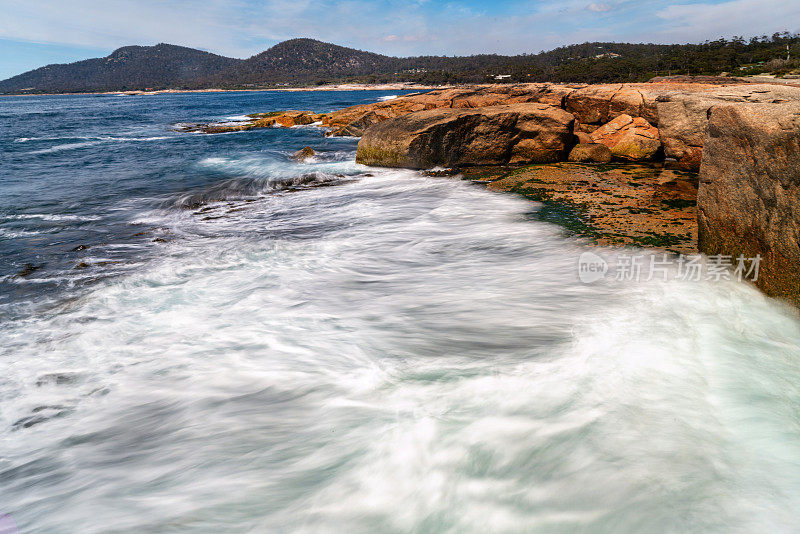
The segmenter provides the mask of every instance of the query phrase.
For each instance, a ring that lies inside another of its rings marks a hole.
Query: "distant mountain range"
[[[534,81],[587,82],[641,81],[657,75],[674,74],[715,74],[721,71],[755,73],[765,71],[767,62],[784,61],[782,65],[769,65],[788,71],[799,66],[794,59],[784,60],[788,52],[800,58],[800,36],[784,33],[744,41],[740,38],[729,41],[723,39],[700,44],[676,45],[610,43],[587,43],[558,48],[548,52],[512,56],[478,55],[463,57],[431,56],[400,58],[357,50],[306,38],[288,40],[247,59],[230,58],[190,48],[166,44],[151,46],[126,46],[105,57],[43,67],[0,81],[0,93],[47,93],[115,91],[157,89],[248,88],[327,83],[348,81],[374,83],[405,81],[424,83],[446,83],[500,81]]]

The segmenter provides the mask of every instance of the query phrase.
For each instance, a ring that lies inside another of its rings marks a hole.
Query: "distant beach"
[[[197,89],[173,89],[91,92],[49,93],[34,93],[0,94],[0,96],[48,96],[71,95],[121,95],[130,96],[185,93],[212,93],[235,92],[296,92],[319,91],[381,91],[426,90],[442,89],[454,87],[453,85],[424,85],[409,83],[392,83],[390,84],[339,84],[315,86],[260,88],[224,89],[219,88]]]

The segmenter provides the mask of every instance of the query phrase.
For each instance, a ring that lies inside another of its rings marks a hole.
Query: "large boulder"
[[[740,84],[729,87],[716,87],[707,88],[703,91],[689,91],[685,89],[666,91],[657,97],[658,126],[665,156],[676,160],[679,166],[687,170],[698,171],[700,167],[705,133],[709,112],[712,107],[730,103],[781,103],[795,101],[800,101],[800,88],[791,86],[752,84]]]
[[[656,109],[655,95],[651,88],[628,84],[611,84],[607,85],[590,85],[573,91],[566,95],[563,108],[572,113],[583,124],[604,124],[621,115],[627,115],[635,117],[641,117],[653,124],[658,124],[658,115]]]
[[[347,136],[360,137],[368,127],[388,119],[398,116],[396,112],[390,108],[380,108],[368,111],[355,120],[332,131],[329,135],[336,136]]]
[[[745,98],[739,95],[729,94],[722,96],[710,92],[705,94],[681,93],[663,95],[658,99],[657,108],[659,116],[659,130],[664,148],[665,156],[676,160],[679,166],[685,170],[698,171],[700,167],[705,133],[709,109],[724,102],[748,102]]]
[[[392,167],[427,168],[439,165],[449,166],[513,164],[563,161],[573,142],[574,117],[561,109],[537,103],[525,103],[472,109],[439,109],[408,114],[373,125],[365,131],[358,145],[356,161],[363,164]]]
[[[576,90],[576,86],[552,84],[497,84],[478,86],[451,88],[407,95],[386,101],[354,106],[327,114],[323,119],[324,125],[332,129],[331,136],[360,136],[366,128],[378,122],[410,113],[441,108],[471,109],[520,103],[542,103],[557,107],[563,107],[566,96]]]
[[[467,102],[470,97],[480,95],[484,93],[492,95],[492,86],[475,88],[469,87],[440,89],[423,93],[415,93],[384,101],[358,105],[345,108],[326,114],[323,120],[324,126],[333,128],[332,135],[360,135],[371,124],[406,114],[433,109],[455,107],[454,102]],[[506,98],[507,93],[491,97],[492,103]],[[475,107],[463,103],[460,107]]]
[[[576,89],[571,86],[552,84],[505,84],[499,85],[480,86],[471,90],[461,89],[461,94],[454,96],[449,107],[458,108],[474,108],[517,103],[542,103],[557,107],[563,107],[565,97]]]
[[[703,150],[698,199],[699,249],[706,254],[733,256],[734,266],[738,257],[752,258],[759,254],[762,258],[756,284],[769,295],[784,298],[800,306],[800,104],[743,104],[718,106],[711,109]]]
[[[613,120],[594,131],[591,135],[592,141],[605,145],[610,149],[613,156],[622,159],[632,161],[643,161],[652,160],[658,153],[661,147],[658,129],[639,116],[635,118],[628,115],[620,115]]]
[[[695,112],[693,102],[671,101],[657,103],[660,120],[659,125],[660,136],[664,146],[665,156],[676,160],[681,168],[695,171],[699,170],[702,154],[703,140],[706,120],[705,116]]]

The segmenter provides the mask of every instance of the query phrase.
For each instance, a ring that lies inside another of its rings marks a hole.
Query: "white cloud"
[[[478,9],[453,1],[440,3],[422,0],[170,0],[0,0],[0,38],[62,44],[111,50],[121,45],[166,42],[199,48],[236,57],[248,57],[279,41],[294,37],[311,37],[352,47],[396,55],[536,52],[565,44],[597,40],[673,42],[710,40],[721,35],[769,33],[786,29],[787,21],[800,26],[800,0],[731,0],[721,3],[689,3],[693,0],[673,0],[673,5],[661,0],[511,0],[500,7]]]
[[[388,43],[399,42],[413,43],[416,42],[428,42],[437,40],[439,38],[435,35],[420,34],[414,35],[399,35],[394,34],[386,36],[381,40]]]
[[[761,34],[772,34],[778,31],[800,31],[800,3],[796,0],[732,0],[721,3],[702,3],[670,5],[657,12],[657,17],[667,25],[658,32],[663,39],[673,39],[677,41],[694,41],[702,39],[714,39],[722,36],[729,37],[734,35],[751,36]]]
[[[101,3],[90,0],[71,0],[67,2],[55,0],[26,1],[18,0],[1,0],[0,37],[18,40],[101,48],[112,48],[127,44],[146,44],[166,41],[201,48],[223,49],[227,52],[241,52],[230,38],[232,28],[227,23],[226,9],[232,6],[230,1],[213,1],[205,2],[202,9],[196,9],[194,1],[180,0],[167,3],[149,1],[133,2],[122,0],[106,0]]]
[[[614,8],[610,4],[602,3],[592,3],[587,6],[588,11],[599,12],[607,12],[612,10]]]

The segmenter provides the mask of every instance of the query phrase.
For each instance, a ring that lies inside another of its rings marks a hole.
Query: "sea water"
[[[579,280],[577,262],[583,252],[609,254],[536,217],[539,205],[453,178],[430,178],[411,171],[368,168],[354,163],[356,139],[324,137],[319,127],[275,128],[216,135],[177,133],[174,124],[210,120],[237,121],[246,113],[288,109],[327,111],[398,94],[397,92],[279,92],[4,97],[0,103],[0,508],[25,532],[80,533],[131,532],[704,532],[797,532],[800,521],[800,324],[794,311],[736,280]],[[309,144],[318,155],[297,163],[288,156]]]

